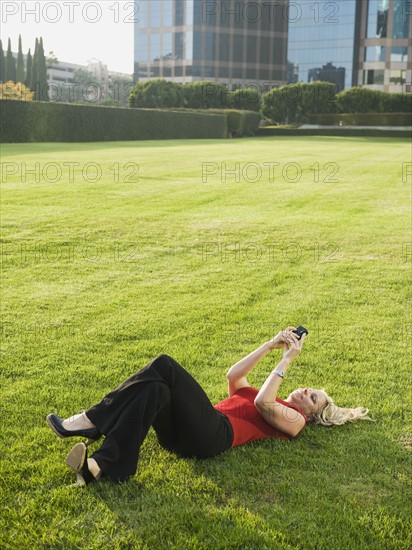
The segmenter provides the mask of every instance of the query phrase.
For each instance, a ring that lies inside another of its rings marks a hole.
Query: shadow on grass
[[[407,510],[409,451],[388,438],[383,438],[377,425],[365,424],[329,428],[310,427],[300,438],[287,442],[275,440],[254,443],[230,451],[210,460],[180,459],[158,447],[156,443],[146,450],[135,477],[120,486],[105,481],[90,489],[119,519],[126,527],[152,546],[224,548],[317,548],[322,547],[353,548],[354,541],[362,548],[409,548],[409,535]]]

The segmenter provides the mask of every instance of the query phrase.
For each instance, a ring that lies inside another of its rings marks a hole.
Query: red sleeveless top
[[[259,390],[252,387],[245,387],[240,389],[232,396],[218,403],[213,407],[228,417],[233,429],[234,435],[232,447],[238,446],[256,440],[271,437],[275,437],[281,439],[291,439],[289,435],[272,427],[265,420],[255,407],[254,402]],[[280,398],[276,397],[276,402],[295,410],[304,417],[306,423],[306,417],[298,408],[285,401]]]

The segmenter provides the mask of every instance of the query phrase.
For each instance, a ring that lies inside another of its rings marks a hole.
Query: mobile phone
[[[304,334],[308,334],[308,330],[304,327],[303,326],[299,326],[295,329],[297,330],[291,331],[296,334],[299,340],[303,335]]]

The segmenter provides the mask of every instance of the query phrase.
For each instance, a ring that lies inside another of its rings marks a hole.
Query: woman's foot
[[[81,486],[86,486],[100,478],[102,472],[96,461],[92,458],[87,459],[87,446],[83,443],[79,443],[74,446],[67,456],[66,463],[69,467],[75,471],[77,478],[77,484]]]
[[[63,428],[68,431],[77,430],[84,430],[96,428],[94,424],[90,421],[84,412],[73,416],[67,419],[63,420],[62,425]]]
[[[46,419],[50,427],[57,436],[64,438],[73,436],[88,437],[88,443],[98,440],[102,435],[96,427],[87,417],[84,412],[65,420],[54,414],[48,415]]]

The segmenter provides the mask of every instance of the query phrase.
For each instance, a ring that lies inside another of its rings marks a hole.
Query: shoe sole
[[[66,465],[72,469],[77,473],[81,470],[84,464],[86,458],[87,452],[87,446],[83,443],[77,443],[72,449],[67,456],[66,461]]]

